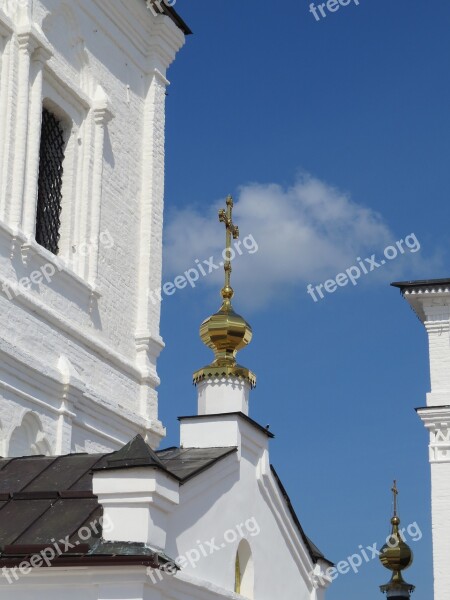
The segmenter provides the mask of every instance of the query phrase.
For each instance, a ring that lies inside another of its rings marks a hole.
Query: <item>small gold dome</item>
[[[379,558],[383,566],[392,571],[401,571],[408,568],[413,563],[413,554],[411,549],[403,540],[398,530],[400,519],[396,516],[391,519],[393,530],[388,541],[381,549]]]
[[[403,597],[407,593],[406,597],[410,598],[410,593],[414,591],[414,586],[404,581],[402,575],[402,571],[408,568],[413,563],[413,554],[410,548],[403,539],[399,531],[400,519],[397,514],[397,500],[398,490],[395,480],[392,490],[394,497],[394,514],[391,520],[392,527],[392,531],[385,545],[381,548],[379,558],[383,566],[393,572],[390,580],[387,584],[380,586],[381,591],[386,594],[400,592]]]

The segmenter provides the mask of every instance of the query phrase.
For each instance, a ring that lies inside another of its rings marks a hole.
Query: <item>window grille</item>
[[[54,254],[58,253],[58,247],[60,236],[60,222],[62,195],[62,184],[63,166],[65,147],[64,132],[61,121],[44,107],[42,114],[42,123],[40,147],[37,212],[36,217],[36,241],[42,246]]]

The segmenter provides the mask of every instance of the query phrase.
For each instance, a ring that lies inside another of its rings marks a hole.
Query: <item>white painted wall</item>
[[[0,329],[0,415],[3,451],[8,453],[8,441],[27,410],[37,414],[42,422],[44,436],[54,454],[85,450],[92,452],[118,448],[139,431],[156,447],[165,431],[158,419],[156,360],[163,346],[159,333],[160,305],[149,300],[148,293],[160,287],[164,177],[164,142],[166,71],[184,41],[184,35],[167,16],[154,16],[143,0],[19,0],[0,0]],[[73,126],[69,132],[64,169],[60,256],[56,258],[35,243],[34,234],[41,112],[43,102]],[[36,271],[36,284],[18,285]]]
[[[217,598],[271,600],[275,598],[303,600],[324,599],[324,589],[313,585],[315,567],[270,470],[267,435],[243,421],[238,449],[206,471],[182,485],[160,471],[150,468],[101,471],[94,474],[94,490],[103,504],[109,527],[104,537],[111,540],[136,540],[158,546],[183,568],[176,576],[166,575],[160,578],[157,571],[140,568],[55,569],[37,569],[31,574],[8,587],[4,578],[0,578],[0,597],[6,588],[11,600],[23,600],[31,582],[35,582],[33,598],[44,600],[56,598],[55,591],[64,585],[65,597],[109,600],[191,600],[211,600]],[[243,539],[250,545],[253,574],[247,572],[240,596],[234,592],[236,554]],[[205,429],[216,428],[215,422],[204,420]]]
[[[223,378],[206,379],[196,384],[198,393],[198,415],[238,412],[241,412],[247,415],[249,414],[249,397],[251,386],[249,382],[241,378],[230,379],[222,377]]]
[[[411,289],[405,293],[405,297],[424,324],[428,334],[429,348],[431,391],[427,395],[427,406],[417,412],[430,434],[429,455],[431,466],[431,496],[433,549],[434,595],[435,600],[450,600],[450,572],[448,565],[450,554],[450,290],[448,285],[436,285],[430,284],[430,286]]]

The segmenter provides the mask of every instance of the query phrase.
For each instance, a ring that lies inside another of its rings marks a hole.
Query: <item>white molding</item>
[[[443,320],[448,319],[448,301],[450,293],[450,286],[442,284],[432,284],[426,287],[420,286],[413,288],[408,288],[403,291],[403,295],[415,313],[422,322],[431,321],[431,316],[433,316],[433,321]]]
[[[37,81],[37,88],[33,89],[30,85],[31,66],[33,53],[37,52],[36,56],[44,62],[51,56],[52,50],[45,36],[33,26],[19,27],[16,37],[18,48],[17,83],[17,100],[15,120],[14,143],[14,157],[22,156],[25,160],[14,160],[11,196],[6,212],[8,224],[13,227],[21,226],[25,192],[30,186],[29,178],[36,167],[29,164],[29,143],[33,141],[33,146],[37,144],[29,135],[33,135],[30,129],[30,113],[35,109],[29,99],[34,100],[34,104],[39,101],[31,95],[41,91],[42,82],[39,74]],[[38,151],[33,147],[31,151],[32,156],[36,159]],[[27,182],[27,172],[29,173]]]
[[[11,102],[9,101],[11,90],[13,86],[14,70],[13,66],[15,55],[15,45],[10,36],[7,36],[8,28],[3,25],[0,16],[0,125],[0,219],[4,219],[6,208],[6,193],[10,177],[8,167],[10,159],[10,149],[11,139],[10,133],[13,107]]]
[[[92,108],[92,112],[94,127],[94,138],[92,164],[92,184],[91,188],[90,209],[88,213],[90,217],[86,234],[86,238],[89,242],[91,249],[86,258],[87,266],[87,279],[92,286],[96,286],[98,275],[99,243],[103,179],[104,149],[105,129],[108,123],[114,116],[110,101],[103,89],[99,84],[96,91]]]
[[[164,120],[165,116],[165,85],[161,78],[161,73],[153,72],[147,83],[148,87],[144,111],[142,157],[139,231],[137,293],[137,309],[135,336],[135,344],[137,361],[141,369],[149,374],[156,370],[156,360],[163,346],[160,336],[156,339],[150,332],[159,329],[161,304],[152,305],[149,293],[161,287],[162,271],[162,235],[164,192],[164,162],[165,140]],[[148,404],[149,390],[143,388],[141,392],[140,404],[143,411]]]
[[[154,66],[165,72],[174,60],[177,53],[183,46],[185,42],[185,37],[183,33],[167,15],[158,15],[154,20],[151,32],[150,55]]]
[[[26,166],[25,183],[22,210],[21,225],[23,230],[28,234],[34,235],[35,231],[37,196],[37,187],[39,168],[40,132],[41,131],[42,109],[43,69],[45,64],[51,57],[51,53],[47,48],[40,47],[33,53],[30,71],[34,71],[34,79],[31,83],[30,98]],[[39,123],[39,127],[35,126]]]
[[[9,286],[13,291],[17,292],[16,301],[45,319],[50,324],[55,326],[69,335],[74,339],[89,347],[94,352],[119,369],[124,371],[134,379],[138,383],[149,382],[156,387],[160,381],[156,374],[144,373],[120,353],[115,351],[105,343],[81,330],[79,328],[76,323],[72,323],[63,316],[52,309],[27,292],[19,291],[17,285],[0,275],[0,285],[5,284]]]
[[[53,266],[57,272],[61,274],[61,278],[65,279],[71,288],[76,287],[79,294],[83,294],[92,299],[98,300],[101,296],[100,292],[92,285],[74,272],[70,267],[63,259],[47,250],[38,244],[34,238],[28,237],[21,233],[18,233],[16,238],[24,240],[20,247],[21,251],[22,263],[27,266],[32,261],[36,262],[39,268],[49,264]]]
[[[39,315],[49,323],[56,326],[76,340],[84,344],[101,357],[109,362],[120,370],[124,371],[134,379],[137,383],[148,382],[156,387],[160,382],[155,370],[143,370],[105,343],[86,332],[81,330],[77,323],[73,323],[34,296],[30,293],[19,289],[16,283],[0,274],[0,293],[5,294],[1,289],[2,284],[8,285],[17,296],[13,299]],[[0,222],[0,242],[11,248],[11,259],[17,248],[17,241],[20,245],[27,242],[24,249],[26,258],[30,250],[36,250],[36,254],[43,263],[52,260],[58,269],[58,273],[63,277],[68,277],[72,280],[78,281],[81,286],[91,294],[96,295],[96,291],[87,283],[81,279],[76,279],[76,274],[71,271],[56,257],[41,247],[35,242],[29,240],[21,233]],[[158,347],[161,343],[160,338],[149,337]]]
[[[288,510],[284,499],[271,472],[258,476],[258,485],[263,497],[266,501],[268,506],[278,525],[279,529],[294,560],[298,567],[303,579],[307,584],[310,592],[313,592],[313,582],[311,576],[315,566],[292,518]]]
[[[149,28],[152,15],[148,13],[146,7],[141,6],[141,2],[135,2],[131,3],[127,0],[120,2],[109,3],[107,6],[100,0],[94,0],[98,7],[117,28],[126,39],[128,45],[134,47],[132,52],[130,48],[126,51],[133,55],[137,52],[143,55],[148,54],[149,38]]]
[[[8,15],[0,8],[0,37],[4,37],[6,38],[11,36],[14,30],[14,26],[12,21]]]
[[[429,454],[430,463],[450,463],[450,406],[443,406],[439,407],[430,407],[417,410],[417,413],[424,424],[430,435]]]
[[[14,584],[14,588],[19,588],[23,591],[27,590],[31,593],[35,592],[34,587],[43,585],[53,586],[60,592],[68,587],[74,587],[86,592],[88,595],[92,586],[97,586],[112,584],[145,583],[149,582],[145,566],[128,566],[122,565],[119,570],[116,566],[105,567],[89,567],[85,566],[75,567],[48,567],[34,569],[25,577],[20,577]],[[11,590],[11,585],[7,582],[6,578],[0,576],[0,589],[3,588]]]
[[[428,320],[424,321],[424,325],[428,333],[436,333],[440,334],[444,332],[450,332],[450,321],[446,315],[440,315],[437,319],[432,321]]]
[[[175,600],[188,600],[186,599],[211,600],[225,598],[231,600],[248,600],[243,596],[210,582],[183,572],[179,571],[176,575],[166,578],[159,584],[163,590]]]
[[[29,409],[39,408],[56,416],[64,416],[78,426],[94,433],[105,440],[113,442],[115,446],[119,447],[125,443],[134,435],[139,432],[151,438],[153,445],[157,446],[155,438],[161,439],[165,435],[165,431],[160,422],[156,420],[148,419],[122,407],[112,407],[107,398],[101,398],[97,399],[89,395],[84,382],[72,375],[68,381],[60,369],[54,371],[46,365],[40,364],[34,357],[25,355],[21,356],[17,355],[18,347],[15,355],[11,355],[6,348],[0,348],[2,370],[5,374],[13,377],[17,383],[13,385],[0,379],[0,389],[6,390],[27,402]],[[113,435],[97,428],[94,423],[105,425],[122,436]],[[33,395],[18,387],[21,383],[23,388],[35,389],[41,396]],[[71,448],[64,450],[70,452]]]
[[[176,54],[185,43],[185,35],[168,16],[160,14],[155,17],[146,6],[145,1],[141,2],[142,7],[137,3],[122,2],[123,7],[116,3],[105,4],[102,0],[93,0],[88,6],[83,3],[82,8],[96,23],[101,30],[117,44],[119,39],[121,47],[131,61],[140,69],[149,72],[157,65],[164,73],[174,59]],[[106,27],[104,22],[112,23],[114,27]],[[158,54],[158,66],[155,62],[155,54]],[[149,56],[151,60],[149,65]]]

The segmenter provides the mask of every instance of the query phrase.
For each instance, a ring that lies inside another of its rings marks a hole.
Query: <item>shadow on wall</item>
[[[15,428],[12,434],[6,449],[6,455],[10,457],[37,455],[51,455],[51,448],[42,430],[42,424],[38,416],[31,412],[27,412],[22,419],[21,425]]]

